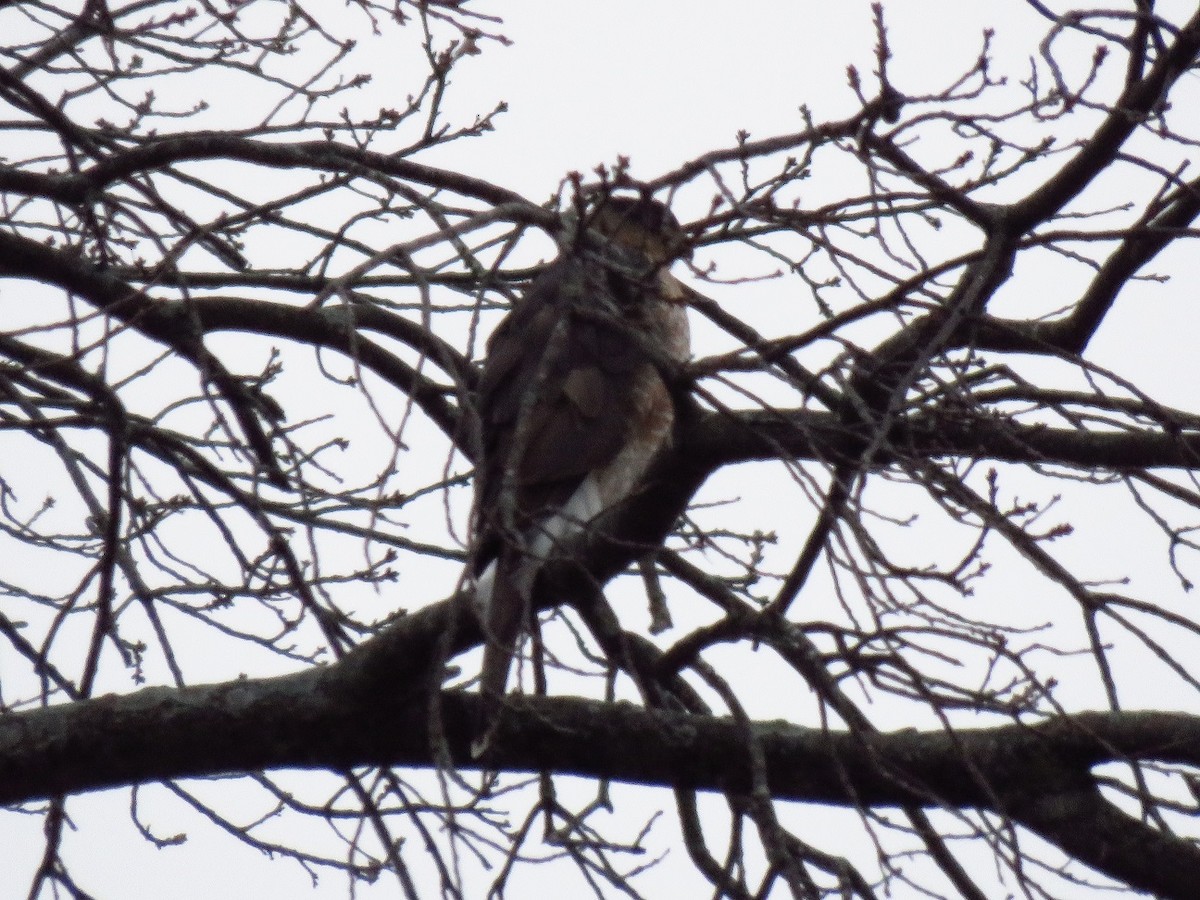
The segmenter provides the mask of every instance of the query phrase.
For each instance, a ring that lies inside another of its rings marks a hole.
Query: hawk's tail
[[[476,601],[484,634],[483,662],[480,677],[481,711],[478,736],[472,745],[472,755],[477,758],[484,753],[499,723],[508,677],[516,650],[529,616],[531,586],[537,567],[526,559],[513,559],[514,554],[505,552],[487,568],[476,584]]]
[[[490,563],[476,581],[475,598],[484,633],[484,653],[480,681],[482,704],[481,736],[471,748],[476,759],[483,753],[498,723],[512,660],[522,634],[533,626],[532,595],[538,573],[560,543],[578,532],[605,509],[596,475],[592,473],[585,476],[560,509],[543,520],[519,542],[515,541],[503,548],[498,557]]]

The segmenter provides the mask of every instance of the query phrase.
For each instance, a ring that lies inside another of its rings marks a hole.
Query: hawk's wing
[[[605,322],[603,295],[612,289],[585,264],[570,257],[552,265],[536,281],[491,339],[479,391],[484,450],[477,474],[475,572],[499,555],[503,526],[523,528],[563,506],[588,474],[613,461],[628,442],[635,421],[636,381],[659,376],[644,350],[629,340],[627,326],[615,320]]]

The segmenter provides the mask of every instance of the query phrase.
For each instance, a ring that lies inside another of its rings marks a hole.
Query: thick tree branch
[[[944,416],[933,415],[898,421],[887,435],[873,465],[886,466],[903,457],[961,457],[1031,464],[1054,464],[1112,471],[1140,468],[1194,468],[1200,460],[1200,433],[1188,431],[1172,432],[1155,430],[1093,431],[1022,424],[984,417],[951,420]],[[722,465],[755,460],[793,458],[831,462],[858,458],[869,438],[831,414],[806,410],[710,413],[688,433],[685,456],[711,471]]]
[[[147,781],[269,768],[348,768],[367,765],[434,766],[436,742],[428,727],[431,697],[414,675],[414,658],[426,663],[435,657],[439,630],[453,617],[452,603],[397,624],[384,649],[395,664],[393,680],[353,655],[343,664],[283,677],[180,689],[156,688],[0,717],[0,803],[14,803]],[[1165,713],[1084,713],[1036,726],[1013,725],[948,732],[840,733],[775,722],[753,726],[773,797],[834,805],[946,805],[1007,813],[1097,868],[1164,897],[1188,897],[1193,882],[1180,879],[1200,865],[1200,849],[1126,817],[1101,798],[1088,772],[1103,761],[1150,760],[1200,765],[1200,717]],[[567,698],[512,699],[487,764],[508,770],[556,772],[649,785],[736,793],[750,789],[752,780],[742,727],[734,721]],[[453,690],[436,695],[446,750],[457,767],[474,768],[469,751],[479,698]]]

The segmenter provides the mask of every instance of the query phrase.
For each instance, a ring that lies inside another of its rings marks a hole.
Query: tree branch
[[[17,190],[71,204],[83,203],[100,190],[138,174],[189,161],[218,160],[243,162],[275,168],[302,168],[340,173],[354,172],[384,174],[432,187],[448,189],[460,194],[497,205],[512,204],[527,211],[526,223],[557,227],[557,217],[526,200],[517,193],[455,171],[435,168],[396,156],[323,141],[276,143],[254,140],[223,132],[195,132],[147,140],[137,146],[113,152],[104,159],[77,173],[39,175],[0,169],[0,190]]]
[[[348,768],[367,765],[434,766],[436,740],[429,730],[429,696],[413,664],[436,658],[440,627],[450,623],[452,602],[401,621],[380,645],[355,651],[390,658],[394,679],[352,654],[343,664],[277,678],[180,689],[154,688],[0,717],[0,802],[7,804],[149,781],[275,768]],[[1089,773],[1093,765],[1147,759],[1200,766],[1200,718],[1178,713],[1106,713],[1067,715],[1042,725],[868,735],[806,728],[777,721],[753,725],[773,797],[845,806],[946,805],[1006,813],[1100,870],[1164,897],[1192,897],[1188,873],[1200,865],[1200,848],[1128,818],[1102,799]],[[544,771],[691,790],[746,792],[752,781],[742,725],[731,720],[568,698],[511,698],[487,763],[511,771]],[[478,716],[476,695],[449,690],[436,696],[447,753],[460,769],[475,768],[469,749]]]
[[[1161,430],[1094,431],[1023,424],[981,417],[964,416],[960,421],[946,416],[933,415],[902,420],[892,427],[873,463],[883,468],[901,457],[959,457],[1031,464],[1054,464],[1112,471],[1142,468],[1194,468],[1200,460],[1200,433],[1190,431],[1172,432]],[[831,462],[858,458],[869,437],[832,414],[807,410],[763,410],[707,414],[688,434],[681,450],[691,462],[712,471],[722,465],[757,460],[790,458]]]

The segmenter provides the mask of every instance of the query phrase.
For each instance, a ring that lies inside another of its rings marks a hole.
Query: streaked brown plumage
[[[675,404],[659,370],[666,361],[685,361],[690,353],[683,286],[666,271],[670,263],[687,252],[679,224],[665,206],[647,198],[607,197],[588,224],[603,239],[580,240],[540,275],[490,339],[478,397],[483,432],[483,453],[477,470],[471,565],[486,639],[480,689],[491,706],[503,696],[513,653],[530,617],[530,596],[539,568],[559,543],[633,492],[654,456],[671,439]]]

